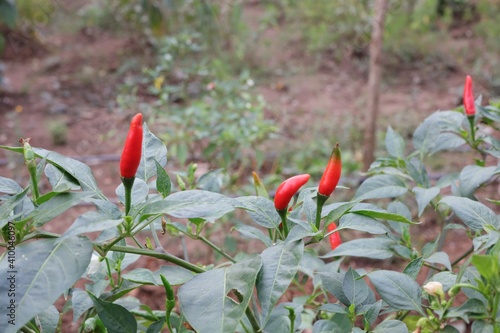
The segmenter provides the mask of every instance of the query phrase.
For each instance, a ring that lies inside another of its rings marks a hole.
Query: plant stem
[[[245,311],[246,315],[250,322],[255,333],[257,333],[262,332],[262,331],[257,320],[257,319],[254,314],[251,310],[250,307],[247,307]]]
[[[196,273],[202,273],[206,271],[206,270],[200,267],[183,260],[177,257],[171,255],[167,253],[161,253],[153,250],[134,248],[136,247],[113,245],[109,250],[126,253],[136,254],[143,255],[160,259],[167,261],[182,267]]]
[[[281,219],[281,223],[283,228],[284,236],[284,238],[286,238],[288,234],[287,214],[287,209],[282,209],[284,210],[277,210],[278,213]]]
[[[210,241],[210,240],[203,236],[199,235],[196,237],[206,244],[214,250],[223,256],[227,259],[234,263],[236,263],[236,260],[226,253],[219,247]]]
[[[133,184],[134,183],[135,177],[131,177],[133,178],[122,178],[122,182],[124,186],[125,196],[125,216],[128,216],[130,211],[131,205],[131,196]]]
[[[464,253],[452,263],[451,264],[452,267],[459,263],[462,259],[466,258],[469,254],[473,253],[474,249],[473,245],[469,250]]]
[[[329,196],[322,195],[318,193],[317,198],[317,206],[315,220],[315,225],[317,230],[321,229],[320,228],[321,219],[322,209]]]

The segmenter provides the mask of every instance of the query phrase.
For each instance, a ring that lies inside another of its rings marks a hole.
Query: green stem
[[[281,210],[277,210],[278,213],[281,219],[281,223],[283,228],[284,236],[285,239],[288,235],[288,231],[287,216],[287,209],[283,209]]]
[[[467,117],[470,125],[471,133],[471,138],[473,145],[473,147],[476,147],[475,130],[475,123],[474,125],[475,116],[473,115]]]
[[[213,243],[208,239],[203,236],[200,235],[196,237],[199,239],[210,247],[217,252],[223,256],[227,259],[234,263],[236,263],[236,260],[226,253],[219,247]]]
[[[131,196],[133,184],[134,183],[135,177],[131,177],[133,178],[122,178],[122,182],[124,186],[125,196],[125,216],[128,216],[130,211],[131,205]]]
[[[127,246],[123,246],[115,245],[110,248],[110,250],[119,252],[143,255],[164,260],[172,263],[182,267],[196,273],[202,273],[206,271],[206,270],[200,267],[183,260],[177,257],[171,255],[167,253],[162,253],[147,249],[141,249],[133,247]]]
[[[329,196],[321,195],[323,194],[318,193],[317,198],[317,206],[315,220],[315,225],[317,230],[321,229],[320,228],[321,219],[322,209]]]
[[[472,247],[467,251],[454,261],[451,264],[452,267],[459,263],[462,260],[472,253],[473,253],[474,249],[474,247]]]
[[[252,327],[255,333],[259,333],[262,332],[262,331],[257,320],[257,319],[254,314],[251,310],[250,307],[247,307],[245,311],[246,315],[249,320]]]

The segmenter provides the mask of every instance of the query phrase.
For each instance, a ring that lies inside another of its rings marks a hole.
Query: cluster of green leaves
[[[159,50],[158,61],[155,67],[146,69],[144,80],[148,94],[156,98],[141,106],[151,109],[155,125],[163,131],[161,138],[168,142],[171,153],[183,164],[190,159],[210,161],[212,165],[227,168],[248,167],[251,162],[258,168],[264,159],[264,154],[257,148],[277,129],[272,120],[266,119],[265,112],[266,104],[262,97],[253,91],[254,82],[246,71],[236,78],[230,78],[224,65],[220,61],[205,56],[206,43],[199,34],[181,34],[176,36],[163,38]],[[134,84],[131,89],[138,88]]]
[[[437,112],[427,118],[413,134],[413,149],[409,154],[404,139],[389,127],[385,144],[389,155],[374,162],[369,176],[356,191],[352,200],[319,205],[315,186],[302,190],[285,216],[280,216],[262,183],[256,184],[257,196],[229,197],[196,185],[194,164],[189,168],[180,191],[175,191],[165,170],[167,149],[145,126],[143,156],[132,191],[132,206],[128,217],[100,191],[89,166],[54,152],[34,147],[38,162],[35,178],[25,189],[9,178],[0,177],[0,226],[7,248],[14,228],[15,240],[15,261],[5,251],[0,258],[0,279],[6,280],[12,265],[16,270],[16,326],[0,321],[0,328],[7,333],[26,327],[35,332],[56,332],[60,314],[52,304],[62,293],[68,297],[64,310],[73,310],[73,320],[89,332],[160,332],[166,327],[175,332],[298,332],[308,329],[315,333],[326,332],[458,332],[453,322],[471,323],[474,331],[499,332],[500,272],[499,254],[500,218],[488,205],[498,205],[498,201],[480,202],[478,192],[499,175],[500,144],[495,135],[500,118],[500,110],[492,105],[479,108],[474,118],[465,117],[461,110]],[[162,247],[158,234],[167,233],[173,237],[189,237],[215,252],[225,261],[219,265],[202,266],[171,255]],[[465,166],[460,173],[446,175],[435,181],[430,178],[424,162],[436,153],[468,147],[479,156],[474,164]],[[246,212],[246,218],[239,220],[233,215],[232,235],[254,240],[255,253],[239,253],[234,257],[210,239],[207,230],[236,210]],[[43,226],[80,202],[91,203],[96,207],[79,216],[63,234],[45,232]],[[152,309],[127,293],[144,285],[151,285],[166,290],[166,310]],[[435,239],[420,247],[416,221],[430,206],[440,215]],[[361,257],[376,260],[398,258],[402,265],[395,269],[355,269],[346,265],[344,258]],[[443,247],[444,236],[450,229],[461,230],[471,241],[471,247],[451,258]],[[345,233],[353,229],[363,236],[343,243],[330,252],[324,253],[323,239],[333,232]],[[143,255],[171,263],[154,270],[141,267],[130,271],[126,268]],[[424,274],[423,266],[431,269],[426,281],[441,284],[439,293],[424,291],[416,279]],[[52,188],[36,198],[28,194],[44,175]],[[10,298],[2,296],[0,308],[4,317]],[[145,245],[136,238],[148,228],[148,237]],[[115,192],[123,203],[125,193],[121,184]],[[92,240],[85,235],[96,230],[102,233]],[[2,283],[0,293],[7,296],[9,286]],[[295,297],[279,302],[290,290]],[[21,154],[23,148],[1,147]],[[82,277],[84,287],[72,287]],[[338,224],[334,231],[326,231],[331,223]],[[171,286],[180,286],[175,293]]]

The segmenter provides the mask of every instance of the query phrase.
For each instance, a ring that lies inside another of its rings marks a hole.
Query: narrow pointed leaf
[[[355,195],[355,199],[360,200],[375,199],[397,197],[406,193],[408,190],[403,181],[395,176],[385,175],[376,175],[364,181],[358,189]]]
[[[7,333],[15,332],[35,316],[48,308],[57,298],[74,284],[85,272],[88,266],[92,252],[92,244],[87,238],[79,237],[73,237],[58,243],[52,239],[45,239],[27,243],[16,246],[16,260],[12,267],[8,261],[8,257],[4,254],[0,262],[0,281],[6,281],[11,275],[15,275],[16,285],[16,320],[15,325],[8,325],[6,320],[0,320],[0,331]],[[0,315],[6,319],[5,310],[9,301],[8,297],[0,297]],[[0,283],[0,295],[8,295],[8,283]]]
[[[94,304],[94,307],[100,319],[103,323],[106,328],[108,333],[137,333],[137,323],[134,316],[130,313],[127,309],[120,305],[105,301],[95,297],[92,293],[89,292],[89,295]]]
[[[376,290],[383,300],[393,308],[401,310],[415,310],[424,315],[421,305],[421,288],[412,278],[405,274],[393,271],[382,270],[372,272],[368,275]]]
[[[491,225],[497,228],[499,223],[496,214],[489,208],[481,203],[462,197],[449,196],[442,199],[439,204],[443,203],[449,206],[454,212],[466,225],[475,230],[482,230],[485,225]]]
[[[257,256],[251,259],[240,262],[226,268],[215,269],[198,275],[178,289],[178,297],[182,311],[186,319],[193,328],[199,333],[228,332],[234,332],[248,305],[254,288],[257,276],[262,264],[261,258]],[[230,298],[232,294],[238,298],[237,300]]]
[[[264,326],[271,315],[271,312],[278,300],[286,290],[298,271],[300,261],[304,250],[304,246],[302,241],[291,242],[291,243],[276,245],[264,250],[261,255],[262,261],[262,268],[258,276],[256,284],[257,292],[262,311],[261,321]]]
[[[167,149],[164,143],[153,134],[149,130],[145,122],[143,125],[143,139],[142,156],[141,161],[136,174],[137,177],[147,182],[150,178],[156,175],[157,169],[156,163],[159,163],[162,168],[167,164]]]

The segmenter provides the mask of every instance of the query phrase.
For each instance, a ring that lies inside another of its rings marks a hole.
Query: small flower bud
[[[436,296],[437,295],[442,296],[444,295],[443,290],[443,286],[440,282],[432,281],[424,285],[423,287],[426,293],[432,296]]]

